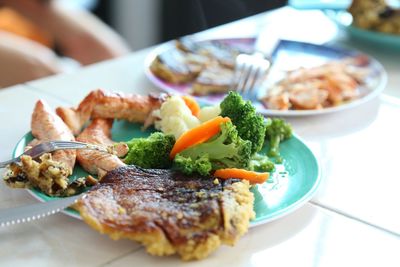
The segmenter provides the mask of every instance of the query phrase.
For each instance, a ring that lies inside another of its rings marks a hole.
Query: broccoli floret
[[[169,168],[172,162],[171,161],[169,155],[175,142],[175,139],[173,135],[166,135],[160,132],[156,132],[151,134],[148,138],[135,138],[127,142],[129,149],[128,153],[124,160],[125,164],[132,164],[144,168]]]
[[[253,171],[264,172],[270,172],[274,170],[275,168],[275,164],[267,156],[256,153],[251,159],[249,165],[248,169]]]
[[[268,155],[272,157],[279,157],[279,146],[282,141],[289,139],[292,135],[292,129],[291,125],[284,120],[282,119],[276,118],[272,118],[274,119],[268,119],[266,130],[266,139],[269,143],[269,148]]]
[[[252,145],[251,152],[253,154],[261,150],[263,146],[265,138],[265,132],[266,126],[265,121],[263,115],[257,114],[255,108],[250,101],[244,101],[238,93],[234,92],[230,92],[220,104],[221,110],[221,116],[230,118],[237,129],[239,135],[242,139],[250,141]]]
[[[191,171],[200,173],[196,168],[192,166],[201,160],[200,164],[203,171],[203,165],[206,165],[205,160],[209,162],[211,167],[207,174],[212,170],[215,170],[223,168],[245,168],[248,166],[251,156],[251,145],[250,141],[247,141],[240,138],[234,125],[230,122],[227,122],[221,125],[221,132],[216,136],[205,143],[199,144],[184,150],[177,155],[180,156],[175,158],[174,162],[180,164],[175,164],[177,168],[187,173],[190,173],[190,169],[194,169]],[[191,160],[184,161],[182,158],[190,158]],[[204,172],[200,174],[205,175]]]
[[[184,157],[179,154],[177,154],[174,159],[175,168],[181,171],[186,174],[191,174],[195,172],[199,173],[199,174],[204,176],[208,175],[211,171],[212,169],[212,165],[209,159],[208,155],[204,155],[199,158],[193,160],[192,158],[188,157]]]

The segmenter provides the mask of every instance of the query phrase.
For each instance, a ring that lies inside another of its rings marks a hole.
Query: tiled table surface
[[[0,229],[0,266],[176,266],[180,265],[199,266],[377,266],[400,266],[400,218],[398,206],[400,202],[400,177],[398,173],[398,158],[395,154],[400,147],[400,129],[397,118],[400,113],[400,100],[391,96],[400,96],[399,64],[395,53],[355,43],[317,12],[301,13],[285,8],[213,29],[201,34],[221,37],[252,36],[260,29],[267,30],[279,26],[281,37],[318,43],[329,42],[364,50],[382,62],[389,74],[389,82],[383,96],[354,109],[329,115],[289,119],[296,131],[312,149],[321,162],[323,180],[320,189],[311,202],[292,214],[271,223],[254,228],[232,248],[223,247],[204,261],[183,263],[176,257],[161,258],[148,256],[138,244],[130,241],[114,241],[93,231],[81,221],[59,214],[31,223]],[[0,160],[8,159],[16,142],[30,129],[30,117],[35,101],[40,98],[45,99],[52,107],[76,105],[89,91],[98,88],[114,91],[145,93],[158,90],[145,78],[143,71],[143,61],[151,49],[145,49],[124,58],[98,64],[67,75],[56,76],[6,89],[0,90]],[[0,183],[0,209],[37,202],[24,190],[10,190]],[[282,22],[287,17],[296,18],[300,22],[291,28]]]

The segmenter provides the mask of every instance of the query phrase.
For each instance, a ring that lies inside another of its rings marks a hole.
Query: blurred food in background
[[[390,5],[390,1],[382,0],[353,0],[349,10],[353,17],[353,24],[358,27],[370,30],[378,31],[391,34],[400,34],[400,9]]]

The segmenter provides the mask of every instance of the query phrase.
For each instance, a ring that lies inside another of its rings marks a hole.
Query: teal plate
[[[251,223],[251,227],[269,222],[292,212],[307,202],[315,193],[320,182],[320,172],[317,160],[309,148],[296,136],[295,136],[281,144],[281,154],[283,159],[283,163],[278,165],[276,169],[271,175],[268,181],[261,185],[257,185],[251,189],[255,197],[254,208],[256,215],[255,219]],[[141,125],[131,123],[124,121],[116,121],[112,129],[112,136],[115,141],[127,141],[134,137],[144,137],[149,135],[155,129],[150,129],[146,131],[141,131]],[[34,137],[28,132],[18,143],[13,152],[14,157],[18,156],[23,153],[24,148]],[[34,197],[43,202],[51,201],[58,198],[48,196],[35,189],[29,191]],[[73,175],[70,178],[71,180],[88,175],[79,165],[76,164]],[[80,218],[79,213],[71,209],[67,209],[63,212],[75,218]],[[263,153],[268,149],[264,146]]]

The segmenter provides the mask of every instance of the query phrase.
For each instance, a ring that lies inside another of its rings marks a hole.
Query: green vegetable
[[[174,159],[174,167],[179,170],[186,174],[199,173],[199,174],[204,176],[208,175],[211,171],[212,169],[212,165],[209,159],[208,155],[204,155],[196,159],[193,159],[189,157],[185,157],[180,155],[181,154],[177,154]]]
[[[251,158],[248,169],[253,171],[262,172],[270,172],[274,170],[275,169],[275,165],[274,162],[271,161],[268,156],[262,155],[257,153]]]
[[[230,118],[237,129],[239,136],[244,140],[248,140],[252,143],[251,153],[253,154],[261,150],[263,146],[265,138],[266,123],[263,116],[256,113],[255,108],[250,101],[244,101],[238,93],[234,92],[230,92],[220,104],[221,110],[221,116],[225,117],[226,116]]]
[[[239,136],[235,126],[230,121],[225,123],[221,124],[221,131],[218,135],[206,142],[194,146],[184,150],[176,155],[174,162],[176,168],[186,173],[196,172],[204,175],[209,174],[211,170],[215,170],[225,168],[245,168],[248,166],[251,156],[251,142],[241,139]]]
[[[265,138],[269,143],[269,150],[268,155],[272,157],[279,157],[279,146],[282,141],[289,139],[292,135],[292,129],[291,125],[282,119],[274,118],[272,119],[268,119]]]
[[[172,162],[171,161],[169,155],[175,142],[175,139],[173,135],[166,135],[160,132],[156,132],[151,134],[148,138],[135,138],[127,142],[129,149],[128,153],[124,160],[125,164],[135,165],[144,168],[169,168]]]

